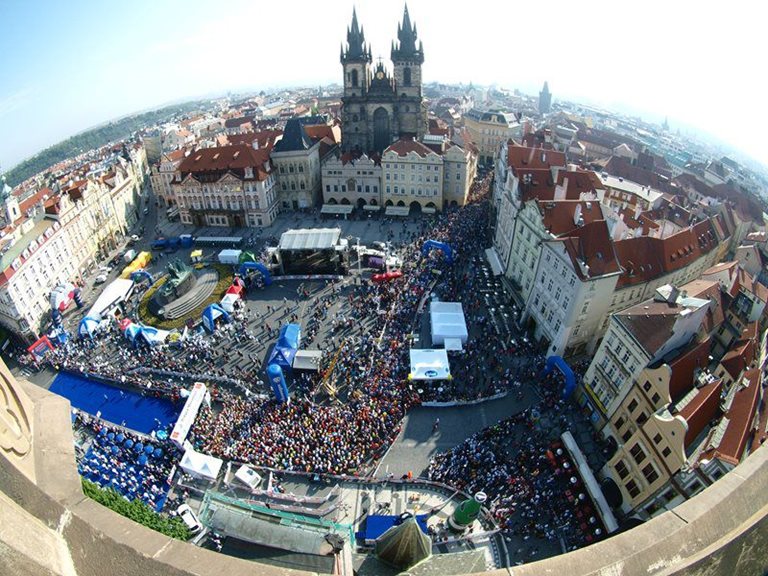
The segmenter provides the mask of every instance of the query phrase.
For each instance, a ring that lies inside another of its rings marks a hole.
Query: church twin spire
[[[422,43],[418,38],[416,25],[412,24],[406,2],[404,9],[402,23],[398,23],[397,36],[397,42],[393,41],[391,49],[391,57],[393,61],[402,60],[414,61],[420,63],[424,60]],[[366,44],[363,27],[359,26],[355,8],[353,7],[352,23],[347,29],[347,39],[346,48],[342,42],[340,53],[341,62],[358,60],[359,61],[372,62],[370,44]]]
[[[342,63],[353,60],[361,60],[370,63],[372,59],[371,56],[370,44],[366,45],[364,33],[364,29],[358,25],[356,11],[353,7],[353,13],[351,26],[347,28],[347,41],[346,52],[343,43],[341,47],[340,58]]]
[[[416,25],[411,23],[408,7],[406,2],[404,9],[403,19],[402,24],[398,24],[397,36],[398,42],[393,42],[391,52],[391,57],[393,61],[402,60],[415,61],[421,64],[424,60],[422,43],[419,40],[417,45],[418,35]]]

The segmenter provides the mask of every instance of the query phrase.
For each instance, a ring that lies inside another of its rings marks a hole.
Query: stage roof
[[[338,243],[341,233],[341,228],[320,228],[318,229],[302,229],[288,230],[281,235],[279,246],[279,250],[314,250],[331,249]]]

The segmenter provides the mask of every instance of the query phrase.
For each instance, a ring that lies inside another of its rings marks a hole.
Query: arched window
[[[403,81],[405,86],[411,86],[411,69],[409,68],[404,68],[403,73]]]
[[[351,72],[351,83],[352,87],[358,87],[358,73],[357,69],[353,69]]]

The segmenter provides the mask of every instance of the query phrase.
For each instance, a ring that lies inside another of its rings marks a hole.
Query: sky
[[[353,1],[283,0],[277,3],[254,0],[132,0],[128,2],[0,0],[0,165],[6,169],[46,147],[97,124],[139,111],[186,99],[281,86],[304,86],[342,82],[339,48],[351,19]],[[492,84],[536,94],[546,79],[554,97],[638,113],[647,120],[696,127],[768,166],[768,117],[763,110],[768,84],[764,27],[768,10],[755,0],[723,2],[678,0],[627,2],[589,0],[534,2],[475,0],[467,3],[409,0],[409,11],[425,47],[424,82]],[[386,62],[404,7],[399,0],[355,0],[357,14],[375,58],[381,55]]]

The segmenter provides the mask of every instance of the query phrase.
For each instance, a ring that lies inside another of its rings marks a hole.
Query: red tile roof
[[[508,165],[515,169],[548,169],[551,167],[566,167],[565,153],[547,150],[539,148],[531,148],[519,146],[513,142],[508,145]]]
[[[195,151],[182,161],[179,170],[184,178],[188,174],[221,176],[227,172],[233,172],[243,179],[246,168],[252,168],[254,172],[254,179],[265,180],[271,171],[269,167],[269,150],[263,149],[255,150],[250,146],[241,144],[237,145],[202,149]]]
[[[677,414],[685,419],[688,426],[684,440],[685,447],[688,447],[709,424],[713,422],[720,413],[720,397],[723,387],[723,383],[722,379],[718,379],[700,388],[696,396]]]
[[[720,363],[730,376],[732,380],[736,380],[743,371],[751,365],[755,358],[755,343],[753,339],[740,341],[732,346],[731,350],[726,353],[721,360]]]
[[[575,221],[577,209],[580,211],[582,225],[603,219],[603,215],[598,203],[585,201],[571,200],[560,200],[556,201],[537,201],[538,208],[542,216],[542,222],[544,226],[552,235],[557,236],[566,234],[579,227]]]
[[[719,445],[714,451],[713,457],[718,457],[734,465],[740,462],[753,428],[753,424],[760,399],[761,387],[760,370],[756,368],[746,372],[742,380],[739,384],[740,388],[735,393],[726,415],[728,419],[728,424]],[[742,383],[747,385],[742,387]]]
[[[580,193],[595,192],[599,189],[604,189],[602,182],[595,172],[588,170],[578,170],[574,171],[568,170],[560,170],[557,176],[557,184],[564,187],[567,179],[566,197],[570,199],[579,199]]]
[[[515,175],[519,180],[519,187],[522,203],[531,200],[550,201],[554,200],[556,189],[550,169],[547,168],[543,169],[523,169],[515,170]]]
[[[573,269],[580,278],[589,279],[620,272],[621,268],[616,257],[608,228],[605,220],[597,220],[588,223],[569,232],[567,236],[557,240],[563,242],[566,251],[571,258]],[[582,270],[580,264],[582,262],[589,266],[585,274]]]
[[[428,147],[412,138],[401,138],[389,146],[384,152],[385,154],[388,152],[393,152],[402,158],[410,153],[415,153],[420,156],[425,157],[429,155],[437,156],[437,154]]]
[[[718,246],[718,242],[709,219],[662,239],[644,236],[615,241],[616,252],[624,270],[617,286],[618,289],[628,286],[644,283],[665,273],[672,272],[686,266]]]
[[[670,388],[670,396],[673,402],[679,399],[691,390],[694,385],[694,375],[697,369],[702,369],[706,368],[709,362],[710,340],[708,336],[703,342],[693,342],[682,351],[674,360],[669,363],[672,373],[669,386]]]
[[[303,127],[307,136],[313,140],[321,140],[324,138],[330,138],[333,142],[338,144],[341,140],[341,132],[339,127],[325,124],[319,125],[307,125]]]

